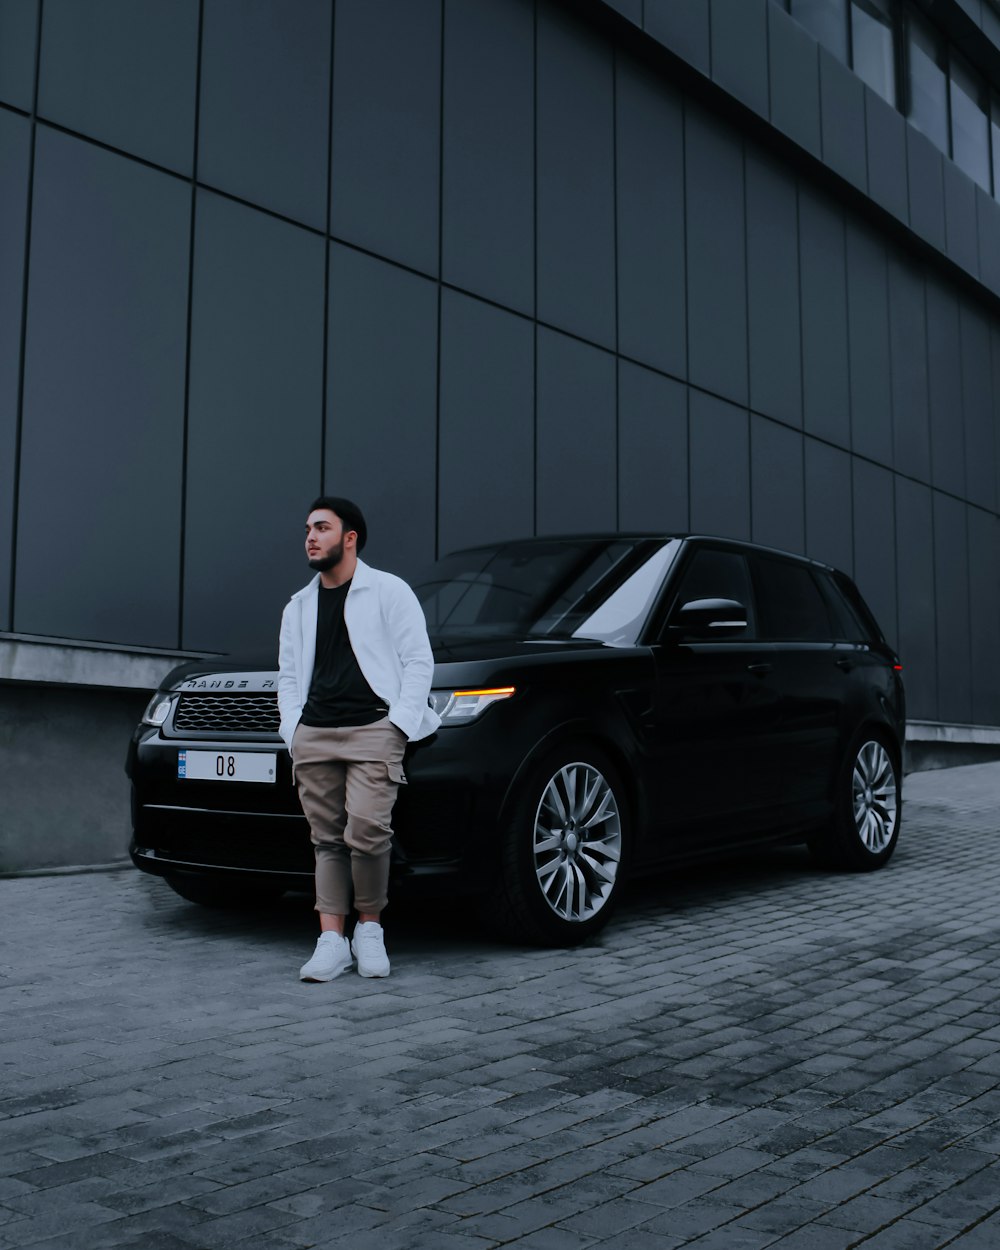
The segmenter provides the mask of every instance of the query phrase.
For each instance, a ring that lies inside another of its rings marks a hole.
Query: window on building
[[[788,0],[790,14],[836,57],[844,63],[848,63],[848,43],[847,0]]]
[[[990,163],[990,130],[986,82],[954,51],[951,56],[950,91],[952,157],[959,166],[987,191],[991,190]]]
[[[892,6],[889,0],[852,0],[850,22],[852,65],[855,72],[886,101],[895,107],[897,98]]]
[[[946,154],[950,151],[949,141],[947,53],[946,44],[930,24],[911,11],[908,15],[909,104],[909,120]]]
[[[994,184],[993,189],[994,197],[1000,201],[1000,96],[995,92],[991,92],[991,140],[993,175]]]

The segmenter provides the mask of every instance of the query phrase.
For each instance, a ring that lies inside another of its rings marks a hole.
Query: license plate
[[[178,778],[217,781],[271,783],[276,781],[276,754],[261,752],[223,752],[192,750],[180,750],[178,754]]]

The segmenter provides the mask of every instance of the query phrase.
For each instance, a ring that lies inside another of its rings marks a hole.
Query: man
[[[357,962],[362,977],[388,977],[390,967],[380,917],[386,904],[391,848],[391,815],[399,784],[406,782],[402,764],[406,742],[430,735],[441,722],[427,702],[433,674],[433,659],[422,610],[411,588],[397,576],[373,569],[357,558],[367,539],[366,523],[359,507],[345,498],[322,496],[313,503],[306,522],[306,557],[317,576],[285,606],[280,630],[278,700],[281,717],[280,733],[290,751],[301,804],[309,824],[316,857],[316,902],[321,932],[314,954],[299,972],[302,980],[328,982]],[[351,944],[344,934],[353,896],[358,919]]]

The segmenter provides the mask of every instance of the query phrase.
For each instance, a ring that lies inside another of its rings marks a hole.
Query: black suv
[[[392,898],[410,892],[481,896],[482,910],[518,940],[564,944],[582,940],[606,923],[626,876],[767,843],[804,840],[823,862],[861,871],[882,867],[893,853],[899,832],[905,706],[900,664],[851,579],[835,569],[794,555],[715,537],[611,534],[521,540],[461,551],[438,562],[412,584],[424,607],[437,662],[431,700],[443,719],[437,734],[410,747],[396,811]],[[278,729],[276,662],[272,656],[187,663],[169,673],[134,733],[126,767],[133,785],[133,862],[194,902],[228,906],[311,886],[313,852]]]

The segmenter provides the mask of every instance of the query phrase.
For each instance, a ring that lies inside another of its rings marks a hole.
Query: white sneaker
[[[343,935],[331,931],[322,933],[319,938],[313,955],[300,970],[300,979],[305,981],[324,982],[332,980],[351,967],[353,963],[350,945]]]
[[[386,953],[382,926],[376,922],[360,922],[356,925],[351,948],[358,964],[358,974],[363,977],[387,977],[390,972],[390,963]]]

